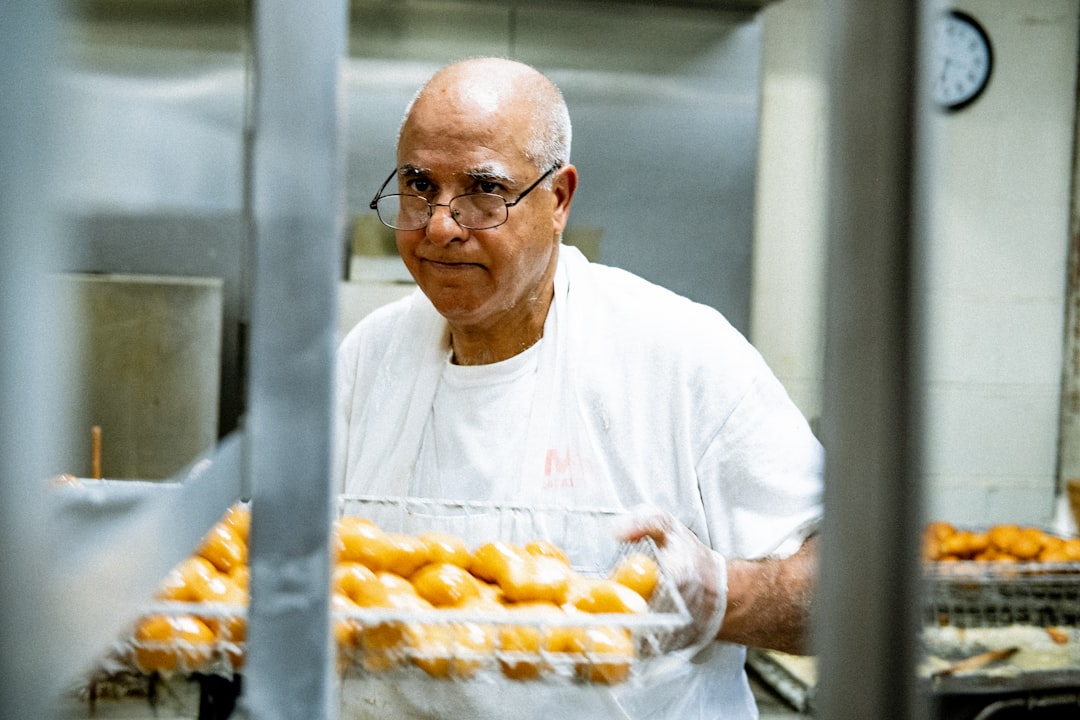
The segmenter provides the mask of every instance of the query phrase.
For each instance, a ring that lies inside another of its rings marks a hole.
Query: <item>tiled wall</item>
[[[956,4],[982,21],[994,44],[995,66],[990,88],[976,104],[958,113],[933,118],[934,164],[931,186],[933,200],[925,308],[928,327],[924,474],[930,515],[967,523],[1051,521],[1055,491],[1072,148],[1074,125],[1079,0],[970,0]],[[801,31],[819,25],[820,0],[785,0],[765,10],[763,108],[752,323],[753,337],[808,415],[815,416],[821,408],[822,319],[826,139],[823,133],[827,112],[822,33]]]

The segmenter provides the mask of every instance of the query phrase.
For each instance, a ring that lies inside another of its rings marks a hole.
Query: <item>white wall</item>
[[[756,192],[755,235],[751,304],[751,339],[786,386],[796,403],[809,418],[816,418],[821,412],[823,337],[827,137],[826,124],[828,110],[823,27],[820,19],[822,0],[787,0],[769,5],[763,13],[763,57],[758,177]]]
[[[1055,490],[1064,300],[1080,0],[966,0],[955,5],[979,18],[990,34],[995,54],[994,74],[986,94],[972,106],[956,114],[935,116],[931,123],[935,145],[927,298],[923,298],[928,313],[925,463],[930,515],[965,523],[1050,522]],[[752,303],[753,338],[809,417],[818,415],[821,405],[825,184],[827,93],[820,0],[784,0],[765,9],[761,136]]]

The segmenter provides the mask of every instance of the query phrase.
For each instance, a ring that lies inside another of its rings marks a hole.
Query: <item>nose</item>
[[[436,203],[432,208],[432,213],[427,228],[427,237],[430,242],[439,245],[444,245],[451,242],[464,240],[468,231],[460,226],[454,218],[447,203]]]

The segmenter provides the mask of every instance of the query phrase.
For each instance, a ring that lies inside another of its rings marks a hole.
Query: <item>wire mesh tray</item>
[[[647,614],[507,611],[490,613],[451,609],[420,612],[404,610],[372,609],[334,613],[334,623],[344,664],[369,673],[421,671],[432,677],[446,679],[471,679],[499,674],[513,680],[560,680],[612,683],[626,681],[640,661],[662,654],[666,639],[689,620],[681,599],[663,574],[650,600]],[[642,552],[653,555],[650,542],[623,545],[621,553]]]
[[[155,602],[145,606],[140,616],[114,645],[94,670],[99,674],[108,675],[133,672],[148,675],[160,674],[164,676],[201,674],[231,677],[244,666],[247,608],[241,606],[199,602]]]
[[[961,562],[929,562],[924,564],[924,623],[929,626],[952,626],[960,628],[1001,627],[1016,625],[1080,627],[1080,562],[1054,563],[1031,562],[1013,563],[965,561]]]
[[[530,612],[524,608],[499,612],[467,608],[423,610],[367,607],[331,610],[341,672],[383,676],[393,672],[460,680],[499,677],[517,681],[557,681],[613,683],[628,681],[648,658],[662,654],[668,640],[691,620],[688,611],[650,539],[627,544],[618,541],[615,526],[621,515],[616,511],[514,506],[493,504],[350,496],[339,500],[339,516],[365,517],[387,532],[418,535],[429,531],[456,535],[473,547],[491,541],[521,544],[535,540],[551,541],[564,551],[574,571],[586,578],[605,578],[622,559],[639,552],[657,563],[658,576],[645,613]],[[244,667],[246,608],[222,604],[170,602],[151,604],[109,658],[112,669],[165,674],[213,674],[230,676]],[[139,629],[154,621],[167,628],[145,633]],[[186,623],[187,632],[174,627]]]
[[[340,515],[366,517],[387,532],[410,534],[433,532],[455,535],[472,547],[495,540],[522,545],[538,539],[553,542],[564,552],[574,571],[587,578],[604,578],[625,557],[638,552],[656,562],[659,571],[657,584],[643,613],[532,612],[525,610],[487,613],[453,609],[419,612],[372,609],[335,613],[336,630],[347,639],[341,646],[348,666],[367,673],[421,672],[436,678],[466,679],[500,677],[518,680],[621,682],[632,676],[642,661],[661,654],[672,634],[688,624],[690,616],[651,540],[623,544],[617,540],[618,511],[573,509],[474,502],[451,502],[422,499],[351,496],[340,498]]]

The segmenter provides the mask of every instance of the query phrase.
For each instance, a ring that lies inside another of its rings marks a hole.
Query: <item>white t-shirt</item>
[[[494,497],[497,487],[519,472],[526,442],[525,431],[535,388],[541,341],[519,354],[504,361],[485,365],[465,366],[453,364],[448,352],[424,430],[415,472],[412,476],[407,496],[485,501]]]
[[[726,557],[751,558],[792,553],[822,514],[823,451],[801,415],[758,353],[719,313],[620,270],[590,263],[574,248],[562,246],[555,295],[536,354],[536,367],[512,394],[518,407],[531,392],[526,418],[470,415],[480,446],[458,434],[456,475],[439,455],[432,475],[433,442],[440,437],[446,391],[467,405],[459,387],[447,388],[447,324],[420,292],[369,315],[346,338],[339,353],[338,474],[343,492],[396,497],[441,485],[441,498],[467,499],[483,488],[491,501],[550,506],[629,508],[645,502],[668,510]],[[758,715],[744,670],[745,648],[716,641],[692,662],[656,663],[635,682],[609,688],[572,688],[523,683],[493,689],[481,683],[362,682],[355,706],[386,709],[357,717],[528,718],[711,718],[750,719]],[[498,467],[483,473],[460,460],[498,445]],[[503,426],[485,431],[478,428],[491,421]],[[477,392],[504,392],[497,384]]]

